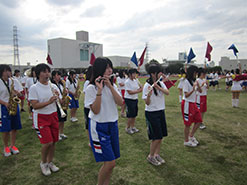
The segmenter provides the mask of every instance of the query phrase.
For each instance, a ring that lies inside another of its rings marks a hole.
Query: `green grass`
[[[178,99],[178,90],[174,86],[170,90],[170,95],[166,97],[166,116],[168,127],[168,136],[163,140],[161,152],[161,156],[165,158],[166,164],[156,167],[149,164],[146,160],[149,150],[149,146],[150,142],[147,136],[144,112],[144,102],[139,94],[139,111],[136,123],[141,132],[134,135],[127,135],[124,130],[126,119],[119,118],[120,144],[121,157],[117,161],[111,180],[111,184],[122,185],[170,185],[175,184],[180,185],[184,184],[193,185],[214,185],[218,184],[227,185],[238,185],[247,183],[247,123],[246,119],[247,107],[247,93],[241,93],[240,98],[240,108],[231,108],[231,93],[224,90],[224,84],[222,80],[221,85],[222,90],[213,91],[209,89],[208,96],[208,112],[206,113],[204,121],[207,127],[204,131],[198,130],[196,136],[200,142],[200,146],[196,148],[187,148],[183,146],[183,129],[184,127]],[[41,173],[39,165],[41,159],[40,152],[41,146],[34,130],[31,129],[31,122],[28,118],[27,113],[22,113],[22,121],[23,129],[18,132],[17,141],[16,145],[20,150],[20,154],[15,156],[11,156],[7,158],[0,156],[0,184],[11,184],[16,185],[25,184],[30,185],[37,184],[41,185],[48,184],[74,184],[93,185],[97,184],[97,176],[101,163],[96,163],[88,143],[87,135],[85,130],[83,114],[83,97],[80,98],[80,108],[77,114],[80,122],[74,123],[67,121],[65,124],[65,133],[70,138],[57,144],[56,152],[54,162],[60,167],[60,171],[48,177],[44,177]],[[1,139],[0,144],[2,152],[3,145]],[[141,79],[142,84],[146,79]]]

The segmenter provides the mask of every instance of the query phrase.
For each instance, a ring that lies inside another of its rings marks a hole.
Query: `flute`
[[[147,93],[146,96],[150,93],[154,86],[154,83],[150,86],[150,88]],[[158,83],[161,79],[162,81],[162,74],[157,81],[155,83]]]
[[[59,99],[56,99],[56,103],[59,109],[61,115],[61,119],[62,118],[66,117],[66,113],[64,112],[60,103]],[[55,92],[55,90],[52,86],[52,84],[53,83],[49,82],[50,87],[52,92],[54,96],[57,96]]]
[[[95,81],[99,82],[105,78],[106,77],[102,77],[97,80]],[[115,74],[112,74],[108,77],[110,78],[116,76]]]

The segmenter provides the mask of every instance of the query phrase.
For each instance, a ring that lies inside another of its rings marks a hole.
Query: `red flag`
[[[48,54],[46,59],[48,64],[53,65],[52,61],[49,54]]]
[[[146,46],[139,60],[139,66],[141,66],[143,64],[144,60],[144,58],[147,47]]]
[[[93,65],[96,58],[95,57],[94,53],[91,53],[90,64],[91,65]]]
[[[164,84],[166,85],[167,89],[170,89],[173,85],[174,87],[177,80],[167,80],[169,81],[165,81]]]
[[[211,54],[210,54],[213,49],[209,42],[208,41],[206,53],[205,57],[208,58],[208,61],[211,61]]]

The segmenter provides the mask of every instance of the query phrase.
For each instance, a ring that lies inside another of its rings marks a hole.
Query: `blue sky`
[[[177,59],[178,52],[188,52],[191,46],[193,49],[198,63],[202,63],[204,59],[206,47],[208,40],[213,47],[212,58],[217,64],[221,56],[227,56],[234,59],[234,54],[226,49],[233,43],[236,45],[239,51],[239,58],[247,58],[247,0],[206,0],[204,1],[192,0],[185,1],[181,0],[124,0],[103,0],[24,0],[20,1],[14,0],[0,0],[0,63],[13,63],[13,49],[12,30],[14,25],[18,26],[19,34],[20,58],[22,64],[30,63],[44,62],[47,54],[47,40],[52,38],[61,37],[75,39],[75,32],[81,30],[88,31],[90,41],[103,44],[103,52],[105,56],[118,55],[131,57],[135,50],[139,57],[147,42],[149,43],[150,59],[154,58],[162,62],[162,58],[173,59]]]

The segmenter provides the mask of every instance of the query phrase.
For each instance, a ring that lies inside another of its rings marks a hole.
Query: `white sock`
[[[235,99],[232,99],[232,107],[235,107]]]
[[[182,97],[183,96],[179,95],[179,103],[183,102],[182,101]]]
[[[238,107],[239,105],[239,99],[235,99],[235,106]]]

